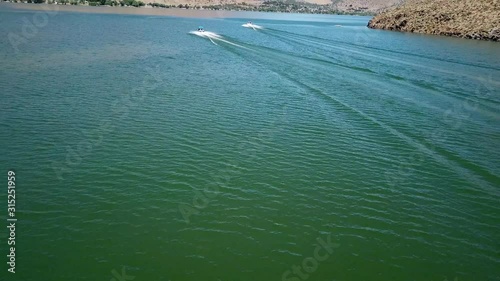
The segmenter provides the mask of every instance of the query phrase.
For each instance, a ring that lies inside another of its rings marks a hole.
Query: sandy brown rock
[[[500,41],[500,0],[411,0],[397,7],[385,11],[377,15],[368,23],[368,27],[372,28],[410,32],[441,35],[483,40]]]
[[[340,11],[357,11],[364,10],[372,12],[376,12],[388,7],[391,7],[397,4],[400,4],[404,0],[332,0],[332,4]],[[309,1],[315,1],[313,0],[306,0]]]

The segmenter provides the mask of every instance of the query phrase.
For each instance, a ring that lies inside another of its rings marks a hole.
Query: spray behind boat
[[[195,31],[190,31],[189,33],[200,37],[209,39],[213,44],[218,45],[220,45],[215,42],[223,42],[228,44],[234,46],[246,49],[249,49],[246,47],[241,45],[227,40],[222,36],[218,34],[213,32],[207,31],[202,27],[204,26],[199,26],[197,30]]]
[[[198,37],[208,38],[213,44],[217,45],[218,44],[214,42],[213,39],[221,39],[222,37],[222,36],[216,33],[208,31],[205,31],[204,27],[199,25],[196,31],[191,31],[188,33],[195,35],[200,36]]]
[[[263,29],[263,27],[255,24],[250,21],[248,22],[247,23],[242,25],[242,26],[247,28],[251,28],[255,30],[259,29]]]
[[[196,31],[191,31],[188,33],[195,35],[206,38],[210,39],[211,42],[217,45],[213,40],[214,39],[222,39],[222,36],[216,33],[208,31],[205,30],[203,26],[199,25]],[[255,30],[265,29],[261,26],[255,24],[250,21],[246,23],[242,25],[243,27],[247,28],[251,28]]]

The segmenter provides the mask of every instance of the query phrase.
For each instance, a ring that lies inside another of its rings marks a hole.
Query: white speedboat
[[[190,31],[189,33],[200,37],[207,38],[214,44],[217,45],[217,43],[215,43],[213,39],[217,39],[222,40],[222,36],[213,32],[207,31],[206,32],[202,26],[199,26],[197,30],[195,31]]]
[[[242,25],[242,26],[247,28],[251,28],[255,30],[259,29],[263,29],[263,27],[252,23],[253,22],[249,22],[247,23]]]
[[[217,34],[213,32],[202,30],[198,30],[196,31],[191,31],[188,33],[193,34],[201,37],[208,38],[214,38],[216,39],[221,38],[221,35]]]

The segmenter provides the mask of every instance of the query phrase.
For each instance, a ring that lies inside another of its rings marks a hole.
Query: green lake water
[[[194,18],[62,12],[40,17],[40,11],[26,11],[0,5],[0,163],[2,174],[2,221],[6,221],[7,170],[16,171],[16,274],[7,272],[7,231],[2,229],[0,280],[47,281],[81,280],[174,281],[300,281],[445,281],[500,280],[500,43],[374,30],[365,27],[370,17],[249,13],[221,13],[219,18]],[[222,37],[211,41],[188,33],[200,25]],[[250,20],[266,28],[257,31],[240,26]],[[39,24],[27,31],[26,21]],[[323,243],[335,244],[330,248],[316,248]]]

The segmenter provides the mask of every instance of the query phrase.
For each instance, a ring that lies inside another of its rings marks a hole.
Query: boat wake
[[[203,31],[197,30],[199,31],[190,31],[189,33],[200,37],[207,38],[214,44],[217,45],[219,44],[215,43],[213,39],[222,39],[222,36],[216,33],[207,31]]]
[[[216,41],[219,42],[223,42],[233,46],[239,47],[245,49],[250,49],[246,47],[241,45],[227,40],[222,36],[216,33],[207,31],[190,31],[189,33],[200,37],[207,38],[214,44],[217,45]]]
[[[191,31],[188,33],[193,34],[201,37],[208,38],[222,38],[222,36],[216,33],[208,31]]]
[[[252,23],[245,23],[247,24],[243,24],[242,26],[247,28],[251,28],[255,30],[259,29],[263,29],[263,27]]]

